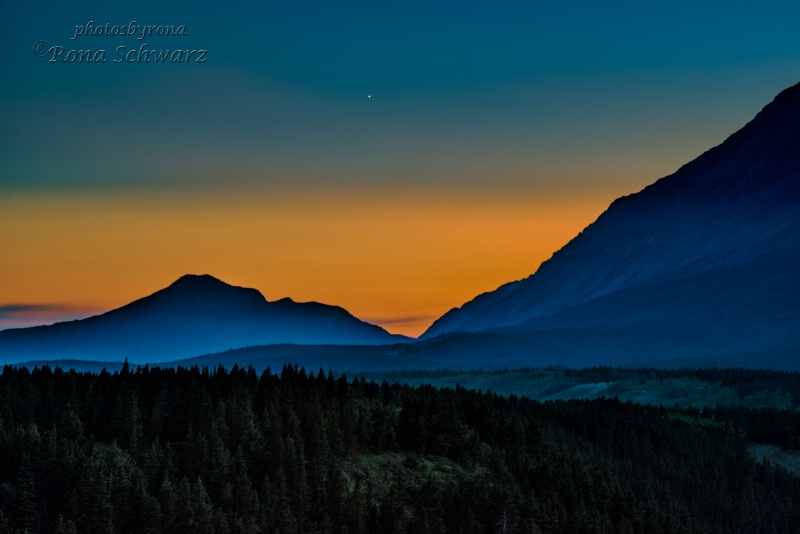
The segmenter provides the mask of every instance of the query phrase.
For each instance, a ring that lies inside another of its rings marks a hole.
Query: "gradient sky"
[[[800,5],[796,2],[469,2],[157,2],[27,2],[0,0],[0,73],[0,328],[46,323],[103,312],[156,291],[186,273],[209,273],[231,284],[258,288],[268,299],[314,300],[338,305],[393,332],[417,335],[446,310],[509,281],[524,277],[594,219],[618,196],[629,194],[670,173],[737,130],[780,91],[800,79]],[[118,47],[136,51],[146,42],[150,50],[207,50],[206,63],[116,63]],[[186,36],[72,36],[91,20],[97,25],[186,25]],[[37,40],[69,50],[106,50],[106,63],[52,62],[33,53]]]

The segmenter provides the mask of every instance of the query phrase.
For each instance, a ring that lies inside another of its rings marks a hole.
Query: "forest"
[[[79,372],[46,366],[31,368],[4,366],[0,380],[0,533],[426,533],[673,533],[800,532],[800,478],[779,467],[757,461],[748,448],[754,443],[771,444],[790,451],[800,447],[800,414],[793,408],[732,406],[700,408],[641,404],[613,397],[544,401],[465,388],[378,382],[286,365],[278,372],[237,367],[131,367],[126,363],[119,372]]]

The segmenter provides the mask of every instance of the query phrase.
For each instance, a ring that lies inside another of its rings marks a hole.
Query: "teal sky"
[[[53,2],[3,2],[0,66],[5,78],[0,91],[0,190],[57,189],[185,185],[211,182],[306,183],[436,184],[493,187],[498,183],[552,186],[558,181],[635,180],[647,183],[739,126],[781,89],[798,81],[800,4],[788,2],[560,2],[407,2],[391,5],[384,2]],[[154,64],[118,62],[117,47],[135,51],[145,42],[154,50],[208,49],[206,63]],[[76,27],[92,20],[97,25],[186,25],[186,36],[83,36],[71,41]],[[32,53],[38,40],[70,50],[106,50],[106,63],[53,63]]]

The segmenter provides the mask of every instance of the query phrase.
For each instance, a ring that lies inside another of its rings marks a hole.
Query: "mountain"
[[[401,336],[394,336],[377,326],[360,321],[342,308],[315,303],[297,303],[287,298],[269,303],[257,290],[232,286],[208,275],[186,275],[166,288],[122,307],[94,317],[51,325],[0,331],[0,362],[8,363],[36,359],[122,360],[126,357],[135,362],[158,362],[187,358],[201,354],[254,345],[291,343],[298,344],[328,344],[373,345],[395,343],[406,339]]]
[[[289,346],[234,352],[225,357],[232,361],[257,355],[266,361],[301,360],[315,365],[339,359],[364,367],[489,368],[559,364],[573,365],[724,366],[800,369],[800,149],[800,83],[782,92],[740,131],[675,172],[637,193],[616,200],[600,217],[524,280],[509,283],[446,313],[415,343],[358,320],[342,309],[314,303],[299,304],[287,299],[269,303],[255,290],[229,286],[209,276],[185,276],[166,289],[111,312],[84,320],[0,332],[0,363],[65,359],[115,361],[126,357],[135,362],[166,362],[255,345],[294,344]],[[216,362],[218,354],[203,359]]]
[[[735,353],[790,350],[800,347],[800,209],[800,83],[783,91],[749,123],[716,147],[638,193],[617,199],[599,218],[543,264],[528,278],[507,284],[446,313],[429,328],[422,339],[460,332],[492,332],[498,335],[528,333],[528,362],[541,352],[567,354],[575,350],[608,356],[613,361],[646,360],[654,350],[659,358],[731,355]]]

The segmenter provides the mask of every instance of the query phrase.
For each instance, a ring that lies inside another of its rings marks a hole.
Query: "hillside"
[[[205,353],[255,345],[278,343],[363,345],[396,343],[406,340],[401,336],[392,335],[379,327],[359,320],[340,307],[314,303],[297,303],[288,298],[269,303],[257,290],[232,286],[208,275],[186,275],[163,290],[101,315],[81,320],[58,323],[53,325],[0,331],[0,362],[10,363],[36,359],[56,360],[63,359],[93,360],[157,362],[186,358]]]
[[[730,355],[738,352],[794,349],[800,346],[800,286],[793,275],[800,270],[800,84],[783,91],[748,124],[718,146],[640,192],[615,201],[595,222],[585,229],[529,277],[481,295],[437,320],[423,336],[426,340],[445,333],[498,331],[543,332],[546,337],[558,330],[596,328],[618,331],[621,342],[616,348],[624,362],[631,352],[622,345],[643,330],[698,337],[697,343],[708,346],[708,356]],[[564,341],[568,345],[581,333],[572,332]]]

